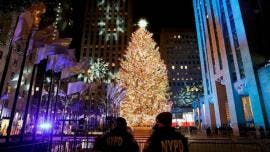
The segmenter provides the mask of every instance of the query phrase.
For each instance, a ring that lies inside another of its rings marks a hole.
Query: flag
[[[61,89],[59,89],[58,94],[60,97],[66,97],[66,93]]]
[[[82,60],[82,61],[76,64],[75,66],[63,69],[61,75],[61,79],[69,78],[70,77],[78,74],[88,69],[89,68],[89,64],[88,60]]]
[[[55,72],[59,72],[63,70],[64,68],[68,68],[74,66],[75,64],[74,60],[72,59],[68,56],[64,54],[59,54],[55,55],[49,56],[46,68],[46,71],[51,70],[53,70]]]
[[[87,86],[84,82],[80,81],[76,81],[78,82],[74,82],[68,83],[67,95],[69,95],[80,92],[80,93],[86,90],[87,88]]]
[[[63,69],[61,75],[61,79],[63,79],[71,77],[80,73],[82,71],[80,69],[76,69],[79,67],[77,65],[69,68],[67,68]]]
[[[69,58],[75,60],[76,59],[75,54],[75,49],[67,49],[66,54]]]
[[[19,17],[14,34],[13,39],[13,45],[18,44],[19,44],[21,40],[27,40],[28,36],[31,34],[32,26],[33,28],[34,19],[30,11],[25,11],[27,12],[22,13]]]
[[[49,26],[42,30],[34,31],[33,30],[31,37],[29,41],[28,50],[28,54],[31,54],[34,49],[37,48],[42,47],[46,44],[48,44],[52,42],[54,37],[55,32],[55,28],[53,26]]]
[[[35,60],[35,64],[39,64],[41,61],[45,59],[49,56],[51,56],[59,54],[67,55],[71,60],[75,60],[75,49],[69,49],[59,46],[57,46],[53,45],[55,46],[45,44],[43,47],[39,47],[36,51]]]
[[[4,93],[0,98],[0,100],[8,100],[8,93]]]
[[[45,47],[39,47],[36,51],[35,58],[35,62],[33,63],[38,64],[43,60],[47,58],[47,54],[46,53],[47,49],[47,45],[43,46]]]
[[[48,91],[43,88],[42,91],[42,96],[50,94],[48,92]]]
[[[64,47],[60,45],[55,44],[52,44],[48,45],[46,54],[49,56],[51,55],[60,54],[66,54],[67,52],[67,47]]]
[[[62,38],[54,40],[51,44],[54,45],[59,45],[67,48],[70,44],[72,40],[72,38]]]

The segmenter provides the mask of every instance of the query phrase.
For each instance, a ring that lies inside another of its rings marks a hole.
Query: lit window
[[[178,35],[178,39],[182,38],[180,37],[182,36]]]
[[[172,69],[175,69],[175,66],[173,64]]]
[[[187,69],[187,66],[185,66],[185,69]]]
[[[180,66],[181,69],[183,69],[183,66]]]

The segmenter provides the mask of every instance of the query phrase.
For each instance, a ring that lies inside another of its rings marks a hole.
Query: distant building
[[[206,127],[211,126],[212,128],[226,126],[232,126],[235,135],[239,135],[242,127],[264,127],[269,126],[270,118],[269,110],[265,108],[270,104],[269,101],[263,103],[261,88],[258,82],[256,68],[266,63],[269,58],[266,53],[269,52],[269,45],[265,42],[269,37],[269,29],[263,22],[267,17],[267,9],[269,2],[262,0],[252,1],[232,0],[193,0],[194,12],[197,31],[198,44],[200,56],[202,75],[204,90],[204,100],[201,109],[204,116],[202,124]]]
[[[113,72],[117,72],[119,68],[120,64],[120,59],[123,53],[126,48],[133,28],[132,23],[132,0],[126,0],[110,1],[106,0],[100,1],[92,0],[86,2],[86,8],[83,29],[83,33],[81,41],[80,59],[85,57],[102,58],[106,62],[108,62],[110,67]]]
[[[191,104],[192,106],[193,99],[188,96],[188,91],[200,91],[196,89],[191,89],[191,87],[197,87],[201,86],[201,72],[200,68],[199,55],[197,45],[197,41],[195,32],[191,30],[173,29],[162,29],[160,36],[160,49],[161,55],[165,62],[167,66],[168,72],[169,86],[171,94],[170,99],[174,102],[172,111],[175,113],[181,113],[187,111],[192,111]],[[184,96],[182,98],[178,96]]]

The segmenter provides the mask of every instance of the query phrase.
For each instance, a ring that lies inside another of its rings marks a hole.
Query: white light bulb
[[[148,25],[148,22],[144,19],[140,19],[140,21],[138,23],[139,27],[144,28]]]

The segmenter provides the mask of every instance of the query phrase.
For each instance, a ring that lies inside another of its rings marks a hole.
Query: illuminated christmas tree
[[[125,53],[124,58],[121,62],[121,68],[119,74],[120,83],[123,87],[127,89],[126,96],[120,108],[120,115],[125,118],[130,126],[134,127],[138,126],[139,127],[152,126],[155,120],[156,115],[161,112],[170,111],[171,104],[168,101],[169,94],[168,93],[168,83],[167,72],[166,67],[164,63],[161,59],[160,54],[158,48],[156,44],[152,38],[152,34],[145,29],[146,23],[145,21],[139,21],[140,28],[132,34],[131,40]]]

